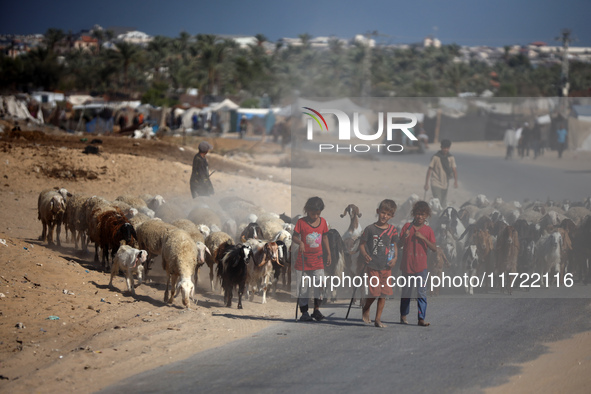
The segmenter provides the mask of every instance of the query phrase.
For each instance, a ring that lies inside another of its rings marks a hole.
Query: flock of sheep
[[[215,275],[224,289],[224,304],[231,307],[233,290],[238,287],[238,307],[242,308],[242,295],[245,289],[250,291],[251,301],[255,290],[262,290],[263,304],[270,285],[275,289],[280,276],[285,284],[291,283],[291,237],[296,218],[273,214],[254,204],[238,197],[226,197],[217,201],[210,197],[201,197],[184,204],[167,202],[160,196],[120,196],[113,201],[95,196],[73,195],[64,189],[41,191],[38,202],[39,217],[43,225],[42,240],[53,244],[53,228],[57,227],[55,240],[60,246],[60,231],[62,223],[76,246],[86,251],[90,242],[95,243],[95,262],[99,261],[98,249],[102,249],[102,265],[107,270],[111,261],[111,282],[120,269],[125,272],[128,291],[134,292],[133,273],[138,276],[139,284],[147,278],[153,260],[159,255],[168,278],[164,300],[170,304],[180,292],[184,306],[188,308],[194,295],[199,267],[208,265],[211,291],[215,289]],[[437,253],[430,253],[429,264],[432,277],[443,273],[478,275],[482,273],[572,274],[575,280],[587,282],[591,280],[589,261],[591,257],[591,201],[554,203],[550,201],[505,202],[498,198],[491,202],[482,194],[458,207],[442,208],[436,198],[431,200],[432,215],[428,224],[434,229],[438,247]],[[325,269],[327,275],[358,275],[364,269],[357,259],[360,236],[364,227],[358,222],[361,215],[357,206],[351,203],[340,217],[349,215],[350,225],[343,234],[332,228],[328,235],[333,264]],[[410,219],[410,210],[419,197],[413,194],[399,208],[394,219],[400,227]],[[475,290],[467,285],[465,292],[471,294]],[[337,298],[334,291],[330,298]]]
[[[66,231],[66,238],[70,233],[75,247],[86,251],[90,241],[95,244],[94,262],[99,262],[98,250],[102,250],[102,267],[111,270],[110,287],[115,275],[121,270],[125,272],[128,291],[134,293],[133,273],[138,276],[139,286],[147,277],[152,263],[156,257],[160,256],[167,280],[164,302],[172,303],[177,294],[182,294],[183,305],[189,308],[198,278],[198,269],[206,263],[210,270],[211,289],[214,289],[214,269],[218,266],[217,274],[227,294],[226,305],[231,305],[231,289],[229,284],[263,290],[263,304],[267,288],[278,279],[278,273],[287,269],[287,251],[291,245],[291,226],[280,219],[279,215],[271,214],[252,203],[237,197],[223,198],[218,201],[208,197],[200,197],[188,203],[168,203],[160,196],[145,195],[138,197],[123,195],[110,202],[103,197],[71,194],[65,188],[41,191],[38,201],[38,219],[42,221],[43,229],[41,240],[53,245],[55,228],[57,245],[60,246],[60,234],[62,224]],[[226,267],[218,263],[235,248],[238,242],[243,242],[249,253],[243,262],[245,270],[240,283],[231,280],[238,263],[227,260]]]

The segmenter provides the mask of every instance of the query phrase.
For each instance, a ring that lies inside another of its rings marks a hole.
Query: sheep
[[[194,284],[192,279],[196,270],[198,255],[197,245],[186,231],[179,229],[174,229],[167,232],[162,243],[162,266],[167,274],[167,282],[164,299],[164,302],[171,304],[178,293],[182,293],[182,302],[186,309],[190,309],[190,301],[194,295]],[[169,298],[169,285],[171,290]]]
[[[179,219],[171,223],[175,226],[188,232],[193,240],[196,242],[205,242],[205,236],[194,223],[187,219]]]
[[[146,203],[143,199],[129,195],[121,195],[116,198],[115,201],[121,201],[141,211],[140,208],[148,208]]]
[[[98,253],[98,249],[100,241],[100,231],[98,217],[103,213],[107,211],[114,211],[117,209],[111,205],[109,201],[101,197],[93,196],[86,200],[83,206],[83,211],[85,219],[85,224],[88,237],[88,242],[95,242],[95,254],[94,261],[99,262]],[[86,249],[87,245],[86,246],[82,249]]]
[[[139,248],[146,250],[148,253],[148,261],[145,268],[145,273],[146,281],[154,257],[161,255],[162,251],[163,243],[168,233],[175,230],[178,230],[178,228],[159,219],[151,219],[142,223],[136,230]]]
[[[573,220],[574,224],[578,226],[582,224],[584,218],[591,214],[590,210],[584,207],[571,207],[565,214],[565,216]]]
[[[266,216],[264,217],[258,217],[257,224],[259,225],[262,232],[262,239],[271,240],[275,234],[279,232],[284,229],[284,223],[281,219],[270,216]]]
[[[72,234],[75,249],[78,249],[78,239],[80,239],[81,247],[84,242],[86,228],[83,228],[80,222],[81,214],[84,203],[88,197],[80,194],[74,194],[66,201],[66,210],[64,216],[64,222],[66,226],[66,231],[69,230]]]
[[[160,195],[157,195],[146,201],[147,207],[153,211],[155,211],[161,206],[166,203],[165,199]]]
[[[205,262],[209,268],[210,285],[212,293],[215,289],[214,279],[214,265],[219,264],[223,256],[223,250],[220,250],[220,246],[224,244],[230,245],[234,245],[234,242],[232,238],[229,234],[222,232],[215,232],[206,237],[204,242],[206,247],[210,250],[210,254],[205,256]],[[196,271],[195,283],[198,283],[197,273]]]
[[[108,262],[108,252],[111,248],[112,260],[121,245],[129,245],[133,247],[137,247],[137,235],[133,226],[124,215],[122,215],[121,211],[108,211],[101,214],[98,219],[100,236],[99,235],[100,245],[103,252],[103,256],[102,263],[104,268],[107,268]]]
[[[135,295],[135,289],[134,285],[133,274],[136,273],[138,277],[138,286],[142,284],[143,270],[143,263],[145,263],[147,258],[147,251],[143,250],[139,250],[128,245],[122,245],[113,258],[113,264],[111,267],[111,273],[109,286],[113,287],[112,282],[114,276],[118,273],[120,269],[124,271],[126,278],[127,290]]]
[[[212,210],[208,208],[198,208],[200,207],[192,209],[186,218],[191,221],[197,225],[204,224],[210,227],[210,228],[214,225],[221,229],[222,225],[222,221],[219,215]]]
[[[556,211],[549,211],[537,222],[542,230],[550,232],[562,222],[566,217],[562,215]]]
[[[248,223],[253,222],[251,215],[262,216],[266,214],[264,209],[248,201],[239,198],[227,197],[221,199],[219,202],[221,206],[227,214],[239,224]],[[257,221],[257,218],[253,220]]]
[[[132,207],[126,215],[125,215],[128,219],[131,224],[136,228],[144,222],[151,219],[150,217],[144,214],[140,213],[137,209],[133,208]]]
[[[224,305],[231,308],[232,302],[232,294],[234,286],[238,286],[238,309],[243,309],[242,302],[242,297],[246,283],[248,274],[248,265],[253,256],[252,248],[248,245],[244,244],[233,245],[223,244],[224,254],[217,267],[217,275],[224,290]]]
[[[40,238],[43,242],[47,241],[49,245],[53,245],[53,231],[55,225],[56,227],[56,236],[57,246],[61,246],[60,239],[61,226],[66,208],[66,204],[63,195],[53,190],[45,190],[40,193],[38,199],[38,220],[41,220],[43,229]]]
[[[176,220],[186,218],[185,212],[178,206],[174,204],[170,203],[166,203],[158,207],[155,211],[155,216],[161,219],[165,222],[171,223]]]

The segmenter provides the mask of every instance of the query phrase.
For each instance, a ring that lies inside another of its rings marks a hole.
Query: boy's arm
[[[453,167],[454,181],[454,188],[458,188],[458,181],[457,168],[455,167]]]
[[[360,242],[359,248],[360,252],[364,258],[366,262],[367,263],[368,263],[372,260],[371,256],[367,253],[366,248],[366,246],[364,242]]]
[[[327,252],[326,265],[329,266],[330,266],[332,262],[330,249],[327,236],[326,238],[324,235],[322,238],[323,249],[324,247]]]
[[[299,246],[299,248],[303,251],[305,247],[304,243],[301,241],[300,234],[296,232],[294,232],[292,236],[292,242]]]

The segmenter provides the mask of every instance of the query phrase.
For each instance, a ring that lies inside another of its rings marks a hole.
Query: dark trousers
[[[562,156],[563,151],[565,150],[566,144],[567,143],[559,143],[558,146],[558,158],[561,158]]]

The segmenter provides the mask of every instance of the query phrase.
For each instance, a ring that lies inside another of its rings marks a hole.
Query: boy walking
[[[378,216],[378,220],[374,223],[366,227],[360,239],[360,252],[365,260],[366,265],[366,272],[369,278],[369,295],[363,307],[363,321],[367,324],[371,323],[369,315],[372,303],[378,298],[376,314],[374,325],[380,328],[386,327],[381,321],[382,312],[385,305],[385,297],[393,294],[392,288],[388,283],[388,279],[391,275],[391,269],[395,265],[397,258],[397,250],[396,243],[398,238],[398,234],[396,228],[388,222],[394,215],[397,208],[396,204],[393,200],[385,199],[380,204],[376,212]]]

